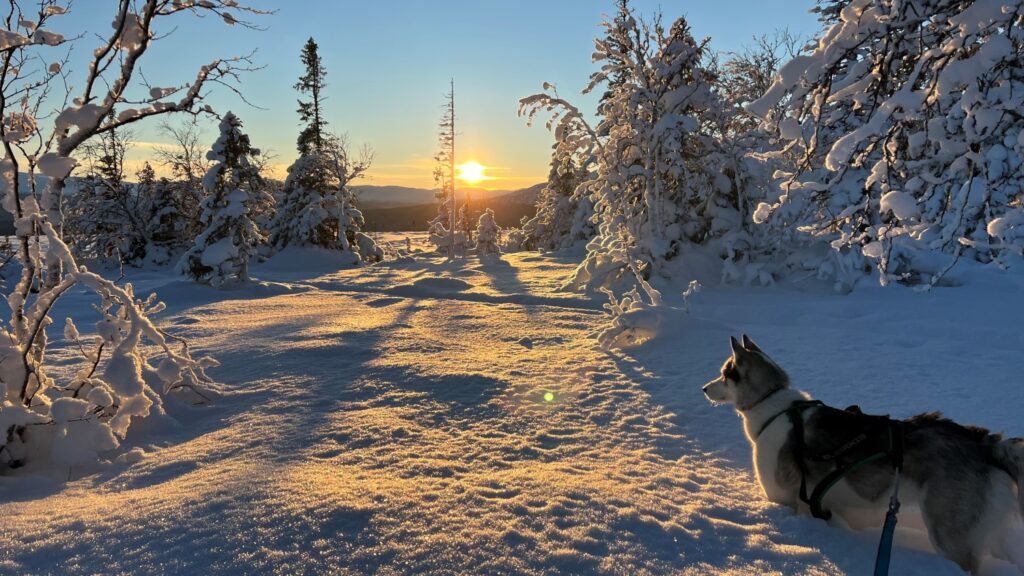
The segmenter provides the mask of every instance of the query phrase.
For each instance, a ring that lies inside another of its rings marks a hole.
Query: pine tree
[[[298,100],[298,111],[301,120],[305,125],[297,140],[297,147],[300,154],[308,154],[314,151],[320,151],[324,143],[326,131],[326,122],[322,117],[323,90],[326,86],[325,79],[327,72],[321,61],[317,44],[311,36],[302,49],[301,60],[306,70],[294,87],[298,92],[309,95],[309,101]]]
[[[329,135],[324,139],[322,151],[300,156],[288,169],[288,173],[271,228],[270,244],[278,250],[291,246],[318,246],[350,253],[353,263],[379,261],[383,255],[382,251],[371,238],[361,231],[365,223],[362,213],[354,206],[355,196],[350,183],[361,176],[369,167],[368,151],[359,159],[351,159],[345,140]]]
[[[587,91],[603,86],[610,77],[623,79],[608,89],[597,134],[606,134],[595,151],[596,176],[587,183],[598,219],[598,235],[588,246],[588,256],[569,284],[594,289],[632,283],[631,277],[643,282],[680,254],[683,243],[704,243],[738,223],[734,202],[729,196],[730,181],[722,175],[721,162],[713,132],[713,121],[718,105],[712,89],[715,78],[703,65],[707,41],[695,41],[684,18],[678,18],[667,32],[656,18],[653,24],[641,25],[625,13],[607,26],[609,38],[597,40],[595,59],[603,65],[592,77]],[[623,53],[617,46],[631,46],[631,50]]]
[[[192,278],[218,287],[229,283],[248,281],[248,265],[257,245],[266,239],[250,216],[250,206],[256,197],[264,195],[261,175],[251,159],[260,154],[259,150],[251,146],[249,137],[242,131],[242,122],[229,111],[220,122],[220,134],[206,157],[214,163],[202,180],[206,196],[202,206],[200,219],[205,229],[196,239],[194,246],[179,261],[179,271]]]
[[[536,204],[537,210],[535,216],[527,220],[522,226],[522,230],[525,235],[523,249],[556,250],[567,248],[581,242],[589,241],[596,232],[592,224],[593,207],[588,197],[584,194],[577,194],[577,189],[589,180],[590,175],[584,164],[585,160],[576,159],[573,154],[564,154],[565,150],[556,144],[551,163],[547,185],[539,192]]]

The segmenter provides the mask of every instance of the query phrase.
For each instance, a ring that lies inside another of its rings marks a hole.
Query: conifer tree
[[[189,213],[182,208],[183,199],[193,199],[193,194],[180,183],[161,177],[153,183],[146,216],[149,233],[146,251],[146,261],[154,264],[163,265],[176,260],[176,256],[195,239],[188,235],[192,225]]]
[[[437,216],[429,222],[431,240],[441,250],[446,252],[451,259],[456,255],[457,247],[463,244],[466,235],[459,223],[455,184],[455,114],[454,85],[452,80],[450,90],[445,96],[444,112],[438,126],[438,151],[434,158],[437,163],[434,172],[435,181],[438,185],[436,196],[439,202]]]
[[[278,201],[276,213],[270,224],[270,245],[279,251],[290,245],[311,245],[340,250],[352,255],[352,263],[380,261],[383,252],[371,238],[360,231],[364,223],[362,213],[354,206],[355,196],[350,182],[363,176],[372,161],[372,152],[366,147],[358,158],[350,153],[346,139],[326,132],[322,106],[325,70],[320,58],[317,45],[311,38],[303,48],[302,58],[306,71],[294,88],[310,95],[310,101],[300,101],[299,114],[305,126],[296,144],[300,155],[288,170],[288,175]]]
[[[498,242],[499,228],[495,220],[494,211],[490,208],[486,208],[478,220],[476,231],[477,235],[476,241],[477,255],[496,254],[500,253]]]
[[[262,179],[252,158],[259,155],[259,150],[251,146],[249,137],[242,131],[242,123],[233,113],[227,112],[220,123],[220,134],[206,157],[214,163],[202,180],[206,196],[202,204],[200,220],[206,229],[196,238],[194,246],[183,256],[179,264],[179,271],[194,279],[218,287],[234,281],[243,282],[248,281],[248,264],[257,246],[265,238],[250,216],[250,206],[257,196],[266,194],[262,188]]]
[[[293,87],[301,93],[308,95],[309,100],[305,101],[300,99],[298,111],[301,120],[305,125],[297,140],[297,146],[300,154],[308,154],[323,148],[326,131],[326,122],[323,118],[322,105],[324,99],[323,90],[326,86],[325,79],[327,71],[322,62],[319,52],[319,47],[312,37],[307,40],[301,52],[301,60],[307,70]]]
[[[126,181],[124,163],[131,135],[128,131],[111,129],[84,147],[82,151],[88,167],[88,171],[78,192],[67,200],[65,208],[66,235],[75,254],[85,259],[105,261],[109,263],[133,263],[145,245],[138,240],[141,233],[138,224],[138,198]],[[114,118],[113,109],[108,116]]]

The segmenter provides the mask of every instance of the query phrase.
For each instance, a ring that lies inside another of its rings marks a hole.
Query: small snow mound
[[[119,463],[132,464],[138,463],[145,459],[148,455],[142,448],[136,447],[117,457],[115,461]]]

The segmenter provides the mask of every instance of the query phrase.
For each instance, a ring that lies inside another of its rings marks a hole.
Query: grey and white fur
[[[976,575],[982,558],[987,554],[1008,561],[1024,573],[1024,438],[1007,439],[983,429],[959,425],[935,413],[917,415],[903,421],[904,457],[900,494],[904,507],[918,510],[934,549]],[[825,406],[812,406],[802,413],[804,437],[799,439],[789,418],[784,413],[794,402],[810,399],[806,393],[790,388],[788,374],[745,334],[741,342],[730,337],[731,354],[722,366],[720,376],[703,386],[705,395],[715,403],[731,403],[740,414],[753,449],[754,469],[767,498],[805,513],[809,508],[798,498],[803,468],[809,492],[836,467],[839,460],[855,461],[872,451],[879,435],[870,432],[880,419],[861,414],[858,410],[843,410]],[[882,526],[896,475],[891,460],[882,459],[855,470],[830,490],[822,501],[837,523],[857,530]],[[795,460],[801,453],[803,466]]]

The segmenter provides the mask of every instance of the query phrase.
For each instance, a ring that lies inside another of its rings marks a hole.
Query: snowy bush
[[[265,238],[251,217],[250,205],[268,196],[263,189],[258,167],[251,162],[251,157],[259,156],[259,150],[252,147],[248,136],[242,132],[242,122],[229,111],[220,122],[220,134],[206,157],[214,163],[202,181],[207,196],[202,204],[200,220],[206,228],[196,239],[194,245],[182,258],[178,265],[179,271],[197,280],[218,286],[234,281],[248,281],[248,264],[257,247]]]
[[[535,250],[533,243],[534,237],[527,232],[522,227],[517,227],[513,228],[504,228],[499,236],[499,247],[502,252],[509,253]],[[525,225],[529,219],[525,218],[521,222]]]
[[[132,419],[162,412],[160,395],[176,390],[187,390],[202,400],[210,396],[205,368],[217,364],[209,358],[194,360],[183,343],[178,351],[171,340],[148,317],[164,308],[152,295],[144,300],[135,298],[131,284],[122,287],[80,267],[51,224],[34,210],[25,210],[18,224],[33,221],[46,239],[46,252],[30,247],[23,277],[6,299],[13,313],[8,324],[0,329],[0,348],[3,400],[0,411],[0,469],[17,467],[33,460],[48,460],[65,466],[94,461],[99,453],[115,449],[125,436]],[[65,338],[82,352],[82,368],[63,382],[52,377],[44,360],[48,342],[47,327],[53,323],[50,312],[57,300],[75,286],[85,287],[96,295],[101,318],[96,324],[96,335],[84,339],[71,319],[65,319]],[[39,270],[49,258],[59,258],[65,271],[58,285],[32,295],[32,270]],[[6,203],[10,202],[15,186],[5,177]]]
[[[476,247],[478,255],[497,254],[501,252],[498,245],[498,238],[500,230],[495,220],[493,209],[487,208],[483,214],[479,217],[476,230]]]
[[[781,195],[756,211],[759,221],[777,220],[832,249],[830,256],[813,265],[849,286],[874,265],[882,282],[934,285],[958,258],[1001,262],[1024,247],[1015,229],[1021,215],[1024,189],[1024,68],[1024,16],[1019,2],[855,0],[827,3],[822,14],[828,24],[812,51],[787,63],[766,95],[748,107],[777,132],[799,156],[799,169],[778,174]],[[945,253],[944,261],[928,255]]]

